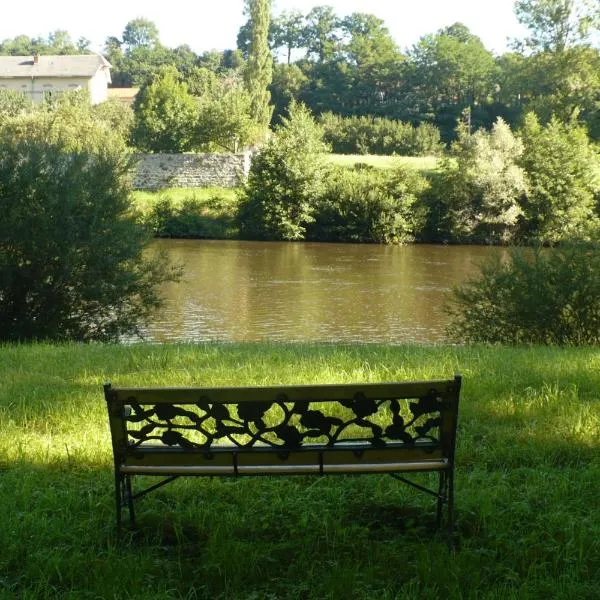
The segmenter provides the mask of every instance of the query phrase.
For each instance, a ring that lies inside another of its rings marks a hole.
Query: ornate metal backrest
[[[158,447],[182,451],[202,451],[231,448],[244,452],[268,448],[290,451],[306,448],[335,448],[361,445],[383,449],[390,447],[426,447],[439,449],[446,458],[452,459],[454,452],[460,381],[458,376],[452,380],[371,384],[226,388],[113,388],[107,383],[105,390],[115,456]]]

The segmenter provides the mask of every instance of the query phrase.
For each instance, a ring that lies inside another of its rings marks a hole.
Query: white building
[[[19,91],[27,95],[35,102],[40,102],[44,97],[53,93],[71,90],[85,89],[89,91],[92,104],[97,104],[107,99],[107,89],[110,82],[110,63],[99,54],[92,55],[0,56],[0,89],[9,89]]]

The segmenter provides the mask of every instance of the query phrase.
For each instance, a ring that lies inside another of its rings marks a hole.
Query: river
[[[478,264],[485,258],[503,250],[494,247],[425,245],[387,246],[382,245],[231,241],[215,240],[156,240],[154,247],[167,249],[172,260],[184,265],[184,277],[181,282],[165,285],[163,291],[167,304],[145,330],[146,339],[157,342],[178,341],[248,341],[253,340],[409,343],[444,342],[447,317],[443,309],[452,286],[478,273]]]

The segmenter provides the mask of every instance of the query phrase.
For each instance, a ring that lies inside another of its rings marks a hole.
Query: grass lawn
[[[417,170],[425,174],[436,170],[438,161],[438,158],[434,156],[414,157],[371,155],[355,155],[327,154],[327,160],[332,164],[342,166],[351,167],[358,163],[368,164],[376,168],[385,169],[394,168],[401,165],[411,169]]]
[[[4,519],[0,531],[0,599],[236,599],[347,599],[440,598],[481,599],[600,598],[600,350],[592,349],[283,344],[113,345],[0,345],[0,505]],[[114,385],[223,385],[404,380],[449,377],[457,371],[464,375],[458,435],[456,496],[458,551],[451,555],[442,538],[430,537],[435,501],[386,476],[294,477],[233,479],[213,478],[180,480],[137,502],[140,531],[126,534],[120,545],[114,531],[112,456],[101,384],[110,379]]]

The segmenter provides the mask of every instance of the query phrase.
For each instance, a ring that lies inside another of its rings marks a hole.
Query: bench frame
[[[110,383],[103,385],[113,446],[117,530],[121,533],[123,508],[127,507],[132,527],[136,525],[134,501],[182,476],[220,476],[387,473],[399,481],[436,498],[436,526],[441,529],[445,506],[446,510],[445,528],[451,546],[454,526],[454,475],[456,435],[461,376],[449,380],[356,384],[211,388],[113,388]],[[403,477],[410,472],[438,472],[438,490],[432,490]],[[336,403],[353,411],[353,418],[345,422],[320,411],[329,403]],[[346,428],[354,425],[370,428],[372,435],[346,441],[337,438]],[[162,476],[163,480],[134,494],[132,482],[135,475]],[[266,411],[273,407],[285,413],[286,421],[275,428],[268,426],[261,420]],[[385,430],[368,418],[381,409],[392,415],[393,421]],[[416,400],[410,407],[413,416],[409,424],[399,412],[400,402]],[[190,431],[204,436],[202,443],[189,441],[186,434]],[[315,438],[326,439],[326,443],[305,443],[304,438]],[[421,424],[414,435],[414,424],[420,420]],[[230,405],[235,405],[235,413],[230,412]],[[412,436],[407,431],[413,425]],[[437,430],[437,438],[430,432]]]

